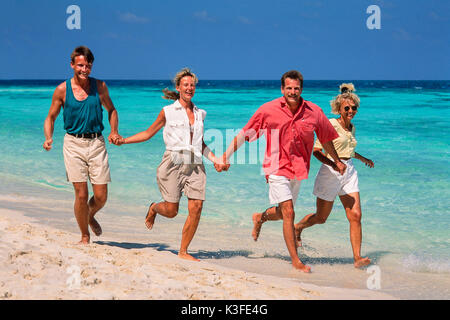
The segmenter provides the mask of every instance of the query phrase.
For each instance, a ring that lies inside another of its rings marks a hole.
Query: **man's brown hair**
[[[294,80],[297,79],[300,81],[300,87],[302,90],[303,86],[303,77],[301,73],[299,71],[295,70],[291,70],[283,74],[283,75],[281,79],[281,84],[284,89],[286,77],[287,78],[294,79]]]
[[[88,63],[92,64],[94,61],[94,56],[90,49],[88,47],[84,46],[78,46],[78,47],[74,49],[74,50],[71,54],[71,62],[74,63],[75,61],[75,57],[78,56],[84,56],[86,59]]]

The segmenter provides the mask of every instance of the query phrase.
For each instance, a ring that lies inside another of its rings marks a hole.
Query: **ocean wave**
[[[0,195],[0,202],[5,202],[24,203],[33,203],[38,202],[42,199],[40,198],[31,196],[27,196],[16,193],[17,194],[10,194]]]
[[[445,259],[445,258],[429,256],[424,254],[409,254],[402,259],[402,264],[407,270],[415,272],[426,273],[432,273],[445,274],[450,273],[450,259]]]

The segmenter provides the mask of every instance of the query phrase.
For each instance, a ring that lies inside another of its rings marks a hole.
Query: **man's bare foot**
[[[300,227],[300,223],[294,225],[295,235],[295,240],[297,249],[298,247],[302,247],[301,234],[301,233],[303,229],[301,228]]]
[[[299,261],[297,262],[293,262],[292,264],[294,268],[301,271],[306,273],[310,273],[311,271],[311,267],[308,266],[303,264],[303,263]]]
[[[356,268],[360,268],[368,265],[372,262],[371,261],[368,257],[363,258],[361,257],[357,259],[355,259],[354,263],[354,267]]]
[[[193,261],[200,261],[200,260],[192,256],[186,252],[182,253],[183,252],[179,252],[178,255],[180,258]]]
[[[252,236],[255,242],[256,241],[257,241],[259,236],[262,225],[264,221],[262,219],[262,213],[254,213],[252,217],[252,218],[254,225],[252,232]]]
[[[91,229],[96,236],[100,236],[102,233],[102,229],[100,225],[94,217],[91,217],[89,223],[89,227],[90,225]]]
[[[152,209],[156,203],[152,203],[149,207],[145,220],[145,224],[150,231],[153,227],[156,216],[156,212]]]

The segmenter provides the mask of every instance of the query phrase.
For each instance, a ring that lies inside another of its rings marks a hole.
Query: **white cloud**
[[[403,29],[403,28],[399,28],[393,32],[393,35],[394,39],[398,40],[407,41],[413,40],[413,38],[410,33]]]
[[[238,19],[240,23],[241,21],[241,23],[249,25],[253,23],[252,22],[249,18],[243,16],[239,16]]]
[[[308,7],[320,8],[324,7],[324,3],[321,1],[307,1],[302,4]]]
[[[442,15],[435,12],[436,11],[431,11],[430,13],[429,11],[428,17],[432,19],[434,21],[447,21],[448,19],[448,17],[442,16]]]
[[[311,39],[306,36],[301,34],[299,34],[296,36],[297,40],[298,40],[302,42],[308,41]]]
[[[124,13],[119,13],[119,20],[123,22],[132,23],[146,23],[149,21],[148,19],[144,17],[140,17],[132,13],[128,12]]]
[[[105,34],[105,37],[109,39],[118,39],[119,37],[119,35],[115,33],[109,32]]]
[[[204,11],[195,12],[194,15],[197,18],[204,21],[211,22],[215,22],[215,19],[210,16],[206,10],[202,10]]]

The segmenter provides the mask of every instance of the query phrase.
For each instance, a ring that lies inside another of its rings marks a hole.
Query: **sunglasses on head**
[[[351,109],[354,111],[357,111],[358,107],[356,106],[352,106],[351,105]],[[348,106],[344,107],[345,112],[346,111],[349,111],[350,107],[350,106]]]

